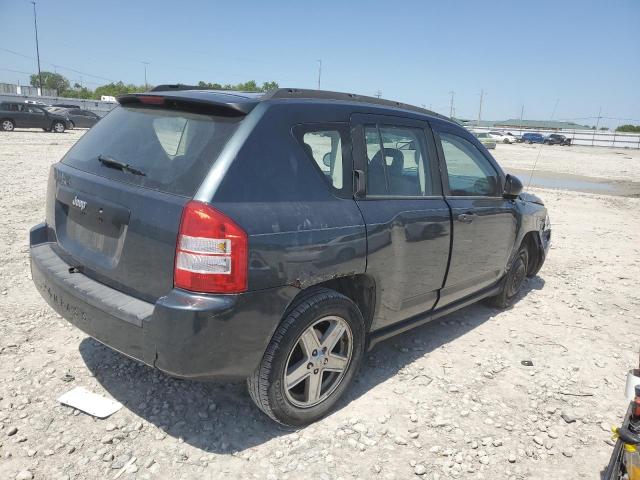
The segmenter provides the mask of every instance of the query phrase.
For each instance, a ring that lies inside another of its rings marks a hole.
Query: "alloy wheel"
[[[348,324],[343,318],[336,316],[327,316],[316,321],[304,331],[295,344],[289,355],[284,369],[283,382],[285,393],[288,400],[294,405],[301,408],[310,408],[322,402],[332,394],[343,379],[351,361],[353,346],[353,335]]]
[[[14,127],[14,123],[8,120],[6,120],[2,122],[2,130],[7,131],[13,131]]]
[[[54,124],[54,129],[56,133],[60,133],[64,132],[65,128],[63,124],[59,122],[58,122]]]
[[[517,294],[521,287],[526,277],[527,271],[527,262],[528,258],[525,252],[521,252],[519,256],[513,271],[511,277],[508,282],[507,287],[507,298],[511,298]]]

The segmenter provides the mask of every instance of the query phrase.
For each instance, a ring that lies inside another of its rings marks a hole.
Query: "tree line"
[[[58,96],[62,97],[84,99],[95,99],[99,100],[102,96],[111,96],[115,97],[119,95],[138,92],[143,92],[152,87],[143,85],[127,84],[121,81],[109,83],[98,87],[92,90],[78,83],[72,84],[67,78],[60,74],[46,71],[42,71],[42,88],[47,89],[57,90]],[[265,82],[260,86],[256,81],[251,80],[243,83],[233,84],[226,84],[212,83],[201,81],[197,85],[201,88],[208,88],[222,90],[230,90],[254,92],[265,92],[279,87],[276,81]],[[30,77],[30,85],[36,87],[40,86],[39,74],[32,74]]]
[[[636,133],[640,133],[640,125],[636,125],[626,124],[618,127],[616,129],[617,132]]]

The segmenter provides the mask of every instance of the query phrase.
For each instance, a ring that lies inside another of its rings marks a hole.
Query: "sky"
[[[456,117],[477,118],[483,90],[482,119],[519,118],[524,105],[524,119],[569,120],[593,126],[601,107],[600,125],[640,124],[640,0],[484,1],[463,0],[443,1],[249,1],[243,2],[138,0],[100,2],[91,0],[37,0],[41,69],[60,73],[92,89],[113,80],[144,85],[144,63],[148,61],[147,76],[149,84],[213,82],[225,83],[277,81],[282,87],[317,88],[319,60],[322,60],[321,88],[372,95],[422,106],[449,115],[452,90]],[[0,82],[28,84],[29,73],[37,71],[32,3],[27,0],[0,0]]]

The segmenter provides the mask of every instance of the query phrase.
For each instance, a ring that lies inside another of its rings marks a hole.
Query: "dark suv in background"
[[[529,144],[538,143],[544,143],[545,139],[545,138],[542,134],[538,133],[532,133],[528,132],[521,135],[521,142]]]
[[[41,128],[46,131],[52,131],[56,133],[63,133],[66,129],[71,128],[69,117],[65,112],[50,112],[45,107],[28,103],[14,102],[2,102],[0,105],[0,129],[3,131],[12,131],[16,128]]]
[[[550,134],[544,139],[544,143],[550,145],[556,145],[567,146],[571,145],[571,139],[570,139],[563,135],[559,134]]]
[[[174,85],[118,98],[121,105],[102,119],[50,170],[45,221],[30,231],[30,253],[33,281],[46,301],[70,322],[109,347],[174,376],[193,379],[247,379],[250,395],[261,410],[278,422],[300,426],[326,415],[351,383],[366,350],[382,340],[483,299],[501,308],[513,301],[526,277],[535,275],[544,262],[550,240],[550,223],[541,199],[523,193],[519,179],[505,173],[472,133],[441,115],[401,103],[332,92],[280,89],[264,95],[216,92]]]

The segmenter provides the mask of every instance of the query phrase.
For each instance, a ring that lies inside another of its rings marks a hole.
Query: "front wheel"
[[[511,143],[509,139],[504,139],[503,142],[504,144],[508,144]]]
[[[8,119],[4,119],[0,124],[1,129],[4,131],[12,131],[15,129],[15,125],[13,121]]]
[[[365,339],[364,320],[358,307],[350,299],[335,291],[323,288],[304,297],[292,308],[276,331],[257,369],[247,381],[250,396],[259,408],[276,422],[292,426],[303,426],[322,418],[330,411],[351,383],[361,362],[364,353]]]
[[[56,133],[62,133],[64,132],[66,128],[64,124],[64,123],[56,121],[52,125],[52,130]]]
[[[529,253],[526,245],[522,245],[518,251],[517,255],[506,275],[502,289],[497,295],[487,299],[487,304],[500,308],[505,308],[510,305],[513,300],[520,290],[527,276],[527,272],[529,263]]]

